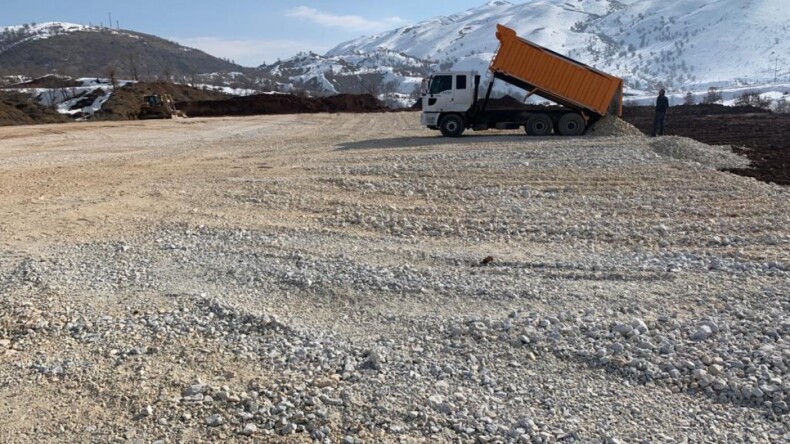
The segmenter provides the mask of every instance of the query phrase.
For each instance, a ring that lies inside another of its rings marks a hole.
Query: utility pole
[[[108,19],[109,17],[108,26],[110,28],[112,28],[112,24],[113,22],[111,13],[108,12]]]
[[[774,56],[775,65],[774,74],[774,82],[772,83],[776,84],[777,83],[778,67],[778,53],[777,55],[775,51],[772,51],[771,54],[772,55]]]
[[[778,83],[777,82],[778,68],[778,55],[779,54],[775,55],[775,71],[774,84]]]

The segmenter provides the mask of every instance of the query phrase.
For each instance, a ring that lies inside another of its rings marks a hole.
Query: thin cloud
[[[300,6],[286,11],[286,16],[308,20],[320,26],[331,28],[340,28],[353,31],[379,31],[384,30],[403,24],[407,21],[397,16],[387,18],[380,20],[373,20],[354,15],[338,15],[320,11],[316,9],[304,6]]]
[[[301,51],[325,52],[332,48],[324,44],[319,43],[293,40],[269,40],[247,39],[224,39],[213,37],[200,37],[180,38],[169,38],[187,47],[196,48],[214,56],[230,59],[241,65],[249,67],[256,67],[265,62],[270,64],[279,59],[285,59],[293,56]]]

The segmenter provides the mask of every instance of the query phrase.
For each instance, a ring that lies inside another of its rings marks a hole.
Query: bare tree
[[[790,101],[787,100],[786,97],[781,97],[781,98],[777,100],[774,104],[774,110],[776,113],[780,113],[785,114],[790,113]]]
[[[768,109],[771,107],[772,100],[768,98],[763,98],[758,91],[747,91],[742,94],[736,98],[735,104],[739,106],[751,106],[759,108]]]
[[[384,82],[381,87],[381,93],[383,100],[385,104],[388,108],[398,108],[400,105],[396,95],[398,89],[399,83],[395,80],[393,80],[388,82]]]
[[[411,91],[409,95],[410,100],[416,101],[416,100],[420,99],[421,95],[421,85],[419,84],[415,84]]]
[[[190,86],[197,88],[197,86],[200,82],[200,77],[193,70],[190,75],[190,81],[189,79]]]
[[[46,88],[42,94],[48,105],[52,110],[57,110],[58,105],[59,101],[58,102],[59,92],[57,88]]]
[[[714,104],[723,101],[723,96],[719,89],[715,87],[710,87],[708,91],[703,98],[702,103],[705,104]]]
[[[138,55],[134,52],[129,53],[127,62],[130,75],[132,80],[139,81],[138,74]]]
[[[685,95],[684,100],[684,105],[694,105],[696,104],[696,100],[693,94],[690,91]]]
[[[163,72],[162,73],[165,81],[170,82],[172,78],[172,68],[170,64],[166,63],[163,68]]]
[[[374,75],[359,75],[359,86],[362,92],[363,93],[371,95],[377,98],[379,98],[381,91],[382,86],[378,77]]]
[[[76,88],[64,86],[62,86],[58,88],[58,94],[61,99],[62,102],[68,101],[76,96],[75,92]]]
[[[117,75],[116,69],[114,65],[109,65],[107,69],[107,77],[109,78],[110,82],[113,87],[113,89],[117,88],[118,84]]]
[[[74,98],[78,96],[80,93],[77,87],[70,87],[68,90],[68,94],[70,98]]]

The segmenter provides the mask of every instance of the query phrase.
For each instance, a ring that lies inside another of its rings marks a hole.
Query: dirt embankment
[[[59,114],[51,108],[45,107],[39,104],[27,94],[11,92],[0,92],[0,126],[25,125],[40,123],[63,123],[71,121],[70,117]]]
[[[143,106],[143,97],[149,95],[171,95],[178,110],[183,111],[190,117],[238,116],[247,115],[316,113],[325,112],[380,112],[388,110],[383,103],[370,95],[355,95],[345,94],[322,98],[313,98],[284,94],[264,94],[241,97],[232,97],[222,93],[203,90],[184,85],[164,83],[138,83],[119,88],[96,116],[100,120],[136,120]]]
[[[175,102],[184,101],[215,100],[228,98],[229,96],[220,92],[204,90],[185,85],[160,82],[145,83],[141,82],[124,86],[116,90],[113,95],[95,116],[99,120],[137,120],[144,103],[143,98],[149,95],[170,95]]]
[[[790,185],[790,115],[773,113],[762,109],[750,107],[727,107],[719,105],[686,105],[671,107],[666,118],[666,134],[688,137],[712,145],[731,145],[737,153],[747,156],[752,162],[752,167],[729,170],[734,173],[784,185]],[[623,119],[649,135],[652,131],[654,112],[652,107],[625,107]]]
[[[285,94],[262,94],[253,96],[239,97],[223,100],[206,100],[183,102],[177,103],[177,108],[191,117],[229,116],[273,114],[288,114],[332,112],[349,112],[353,113],[372,112],[383,112],[388,110],[382,102],[370,95],[358,95],[344,94],[321,98],[311,98]]]
[[[48,75],[43,77],[38,78],[25,82],[19,83],[9,86],[9,88],[63,88],[78,87],[82,85],[82,82],[69,77],[63,77],[55,75]]]
[[[15,89],[34,88],[68,88],[80,86],[82,82],[69,78],[51,75],[8,86],[6,90],[0,91],[0,126],[26,125],[69,122],[73,119],[68,116],[59,113],[50,107],[44,106],[29,94],[15,91]]]
[[[200,89],[189,86],[162,82],[146,83],[141,82],[124,86],[116,89],[112,96],[94,116],[94,120],[137,120],[144,106],[144,97],[150,95],[171,95],[178,109],[191,117],[236,116],[275,114],[291,114],[333,112],[363,113],[368,112],[385,112],[389,109],[379,100],[369,94],[361,95],[344,94],[328,97],[314,98],[285,94],[264,94],[242,97],[234,97],[220,92]],[[0,96],[0,125],[22,125],[42,123],[59,123],[68,122],[72,119],[40,105],[27,95],[11,93]],[[17,86],[24,87],[64,87],[64,79],[47,77]],[[88,94],[84,102],[76,105],[89,106],[98,94]]]

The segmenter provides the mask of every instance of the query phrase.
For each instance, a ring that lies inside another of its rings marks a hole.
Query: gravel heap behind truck
[[[465,129],[481,130],[496,129],[517,129],[523,126],[528,135],[545,136],[554,133],[566,136],[582,135],[595,121],[608,114],[622,115],[623,80],[600,71],[531,42],[517,36],[515,31],[502,25],[497,25],[497,37],[501,43],[488,68],[493,75],[484,99],[479,99],[480,76],[473,72],[439,72],[424,80],[422,90],[422,124],[431,129],[440,130],[443,136],[454,137],[461,136]],[[504,109],[488,107],[495,79],[499,79],[528,91],[527,97],[537,95],[563,106],[554,107],[522,106]]]

